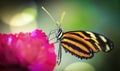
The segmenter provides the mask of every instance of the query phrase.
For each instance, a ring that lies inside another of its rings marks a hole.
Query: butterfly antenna
[[[63,12],[62,12],[60,20],[58,27],[60,27],[62,22],[63,22],[64,17],[66,13],[65,11]]]
[[[42,8],[48,15],[52,20],[55,24],[56,22],[55,20],[50,13],[42,6]],[[57,25],[58,25],[58,24],[57,23]]]

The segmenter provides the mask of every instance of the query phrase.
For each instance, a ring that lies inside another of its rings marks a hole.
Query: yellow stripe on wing
[[[62,36],[64,37],[70,37],[80,41],[81,42],[82,42],[89,46],[94,52],[98,52],[99,50],[94,47],[89,41],[87,41],[84,39],[80,37],[73,34],[67,33]],[[83,49],[83,50],[87,51],[88,49],[85,47],[81,49]],[[75,45],[75,43],[74,42],[70,43]],[[62,42],[64,40],[63,38]],[[79,47],[80,47],[80,46],[79,45]]]
[[[86,47],[81,44],[78,43],[68,39],[63,39],[62,42],[67,42],[76,46],[83,50],[83,51],[90,52]]]
[[[71,52],[75,54],[76,55],[81,56],[79,57],[89,58],[93,56],[93,54],[92,53],[88,54],[83,53],[78,51],[67,45],[63,43],[64,44],[60,44]]]

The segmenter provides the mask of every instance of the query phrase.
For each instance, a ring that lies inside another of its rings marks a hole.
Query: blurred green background
[[[56,25],[55,24],[50,18],[41,8],[43,6],[50,12],[57,22],[58,21],[59,21],[61,14],[64,11],[66,11],[66,14],[64,19],[62,23],[62,27],[64,31],[64,32],[74,30],[84,30],[96,32],[104,35],[113,40],[114,44],[114,49],[109,53],[100,52],[95,54],[96,55],[92,58],[87,60],[85,59],[82,60],[75,57],[68,53],[65,53],[63,49],[62,54],[62,61],[60,65],[58,66],[56,66],[55,71],[67,71],[71,70],[74,71],[74,69],[75,68],[77,68],[76,65],[79,67],[78,71],[118,71],[120,70],[119,66],[120,68],[120,37],[119,39],[120,34],[119,30],[120,26],[120,1],[118,0],[41,0],[25,0],[3,0],[1,1],[0,2],[0,33],[11,33],[26,32],[30,32],[36,29],[41,29],[48,34],[50,31],[51,30],[56,29]],[[71,65],[71,64],[75,62],[79,62],[78,63]],[[58,46],[56,43],[56,51],[57,53],[57,48]],[[72,68],[73,68],[73,69],[69,69]],[[87,69],[89,70],[84,70]]]

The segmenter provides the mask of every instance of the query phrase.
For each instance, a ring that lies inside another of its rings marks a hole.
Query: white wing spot
[[[97,40],[95,35],[91,32],[85,32],[89,34],[90,34],[92,40],[93,40],[97,43],[99,43]]]
[[[89,34],[90,34],[91,37],[96,39],[96,36],[91,32],[85,32]]]
[[[107,42],[106,38],[100,35],[98,36],[105,42]]]
[[[106,47],[106,51],[105,49],[106,52],[110,50],[110,48],[107,44]]]

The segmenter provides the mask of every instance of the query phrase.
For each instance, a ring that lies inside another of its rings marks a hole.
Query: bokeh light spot
[[[22,26],[28,24],[33,21],[35,20],[37,13],[36,9],[34,8],[27,8],[23,10],[24,11],[20,13],[15,15],[16,16],[13,16],[10,22],[10,26]]]
[[[64,70],[65,71],[95,71],[95,68],[91,65],[87,63],[83,62],[77,62],[73,63],[67,66]]]

